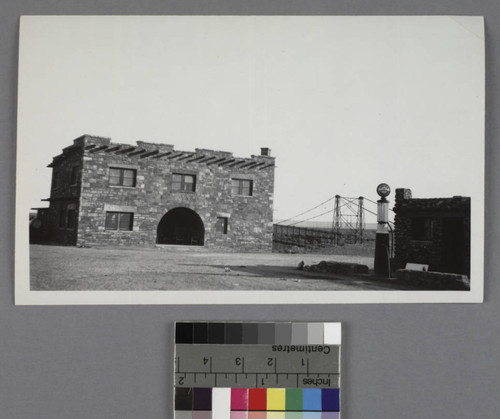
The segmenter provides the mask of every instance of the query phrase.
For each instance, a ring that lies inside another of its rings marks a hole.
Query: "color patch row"
[[[280,323],[264,323],[202,322],[176,322],[175,327],[175,344],[269,344],[292,345],[303,344],[316,345],[341,345],[341,323],[291,323],[286,322]]]
[[[214,411],[218,412],[251,411],[278,411],[317,412],[338,412],[340,408],[340,393],[339,389],[270,388],[185,388],[175,387],[175,411]]]
[[[340,419],[340,412],[256,412],[240,412],[242,411],[229,412],[227,416],[222,416],[211,411],[175,411],[175,419]]]

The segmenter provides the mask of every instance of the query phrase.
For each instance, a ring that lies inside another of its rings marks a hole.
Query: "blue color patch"
[[[305,419],[321,419],[322,412],[303,412],[303,414],[302,418]]]
[[[321,411],[322,409],[321,393],[321,389],[303,389],[303,411]]]
[[[322,395],[321,399],[322,407],[322,411],[340,411],[340,389],[321,389]]]

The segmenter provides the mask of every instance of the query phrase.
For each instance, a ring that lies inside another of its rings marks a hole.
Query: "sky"
[[[49,197],[51,170],[45,166],[74,139],[84,134],[111,137],[113,142],[134,144],[137,140],[173,144],[178,151],[202,148],[230,151],[237,157],[248,157],[268,146],[276,159],[274,221],[293,217],[336,195],[377,199],[376,186],[381,183],[413,189],[413,197],[472,196],[473,212],[482,213],[484,193],[484,42],[482,18],[452,17],[205,17],[184,16],[158,17],[53,17],[31,16],[22,18],[20,40],[18,122],[18,210],[48,205],[40,200]],[[333,208],[333,200],[302,217],[309,218]],[[315,220],[331,220],[331,213]],[[374,222],[373,216],[367,215],[367,222]]]

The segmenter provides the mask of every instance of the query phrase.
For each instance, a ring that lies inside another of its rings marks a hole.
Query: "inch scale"
[[[177,344],[175,359],[175,387],[200,387],[267,388],[277,387],[294,388],[340,388],[340,345],[273,345],[261,344],[257,345]]]

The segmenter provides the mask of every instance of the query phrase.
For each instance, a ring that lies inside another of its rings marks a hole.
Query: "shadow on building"
[[[393,269],[404,269],[408,263],[428,266],[428,271],[466,275],[470,277],[470,198],[458,196],[450,198],[429,198],[421,199],[413,198],[411,189],[396,189],[396,193],[394,210],[395,214],[395,255],[393,263]]]

